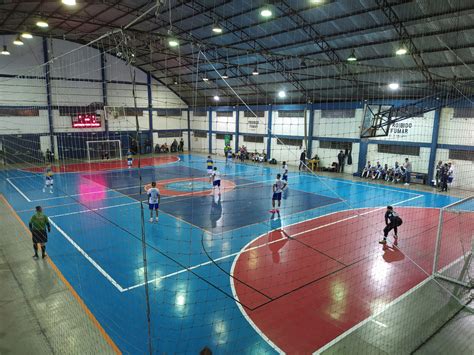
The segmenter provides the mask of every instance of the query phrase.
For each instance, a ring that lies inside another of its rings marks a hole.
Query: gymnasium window
[[[194,137],[203,138],[207,138],[207,132],[197,131],[192,132],[194,133]]]
[[[474,151],[460,150],[449,150],[449,159],[458,160],[470,161],[474,162]]]
[[[216,139],[223,140],[225,140],[225,137],[228,136],[230,137],[230,140],[233,140],[233,135],[229,134],[216,134]]]
[[[321,117],[324,118],[354,118],[355,116],[355,109],[350,109],[346,110],[322,110],[321,113]]]
[[[265,111],[244,111],[244,117],[252,118],[259,117],[265,117]]]
[[[26,108],[28,109],[18,108],[0,108],[0,117],[23,116],[21,117],[32,117],[39,116],[39,111],[38,109],[34,109]]]
[[[193,111],[193,117],[206,117],[208,116],[208,112],[203,110],[198,110],[200,111]]]
[[[386,153],[391,154],[402,155],[419,156],[420,154],[420,147],[416,146],[393,145],[382,144],[378,144],[378,153]]]
[[[277,144],[280,145],[296,146],[301,147],[303,144],[303,140],[299,139],[284,138],[281,138],[277,139]]]
[[[182,130],[173,130],[171,131],[164,131],[158,132],[158,137],[161,138],[166,138],[179,137],[183,137]]]
[[[264,137],[262,136],[245,136],[244,134],[243,139],[244,142],[253,143],[264,143]]]
[[[320,141],[319,143],[319,147],[322,148],[326,149],[345,150],[352,150],[352,142],[348,142],[330,141]]]
[[[453,117],[454,118],[474,118],[474,108],[468,107],[470,108],[454,108]]]
[[[278,117],[304,117],[304,110],[292,110],[290,111],[278,111]]]
[[[217,111],[216,113],[216,117],[233,117],[233,112],[231,111]]]
[[[180,109],[158,109],[157,112],[157,116],[170,116],[181,117],[182,113],[182,110]]]

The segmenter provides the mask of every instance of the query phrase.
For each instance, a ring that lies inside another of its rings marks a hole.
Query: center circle
[[[202,178],[180,178],[168,179],[156,182],[156,186],[160,191],[161,194],[165,196],[203,196],[213,194],[213,188],[208,176]],[[234,190],[236,186],[232,180],[221,180],[221,192],[223,193]],[[150,182],[144,186],[145,191],[152,187]]]

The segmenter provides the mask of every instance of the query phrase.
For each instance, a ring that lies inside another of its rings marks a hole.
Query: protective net
[[[451,29],[406,37],[419,28],[418,4],[407,4],[400,16],[407,19],[406,27],[393,20],[393,9],[385,0],[373,2],[384,21],[370,17],[362,3],[341,8],[328,4],[320,7],[276,1],[270,9],[288,21],[272,26],[272,21],[236,26],[237,20],[261,9],[258,3],[243,11],[234,1],[208,7],[197,1],[146,4],[137,19],[82,46],[65,40],[36,37],[12,55],[30,58],[28,62],[8,61],[0,88],[2,194],[23,222],[28,222],[36,206],[41,204],[53,227],[47,253],[118,348],[125,353],[196,353],[207,347],[217,353],[405,353],[429,351],[429,344],[459,315],[468,310],[472,285],[472,202],[473,182],[474,106],[472,100],[472,65],[464,60],[470,51],[452,38],[469,17],[467,4],[424,4],[422,9],[443,25],[445,13],[455,13],[458,21]],[[319,31],[342,17],[358,16],[369,28],[348,31],[329,27],[327,37]],[[383,50],[377,53],[373,39],[358,40],[369,29],[383,32]],[[424,46],[434,38],[439,39],[437,50]],[[202,27],[210,19],[222,32]],[[400,43],[406,47],[405,55],[393,55]],[[53,323],[61,316],[53,313],[45,315]],[[166,31],[153,31],[157,20]],[[154,183],[160,192],[159,200],[154,198]],[[436,58],[442,52],[443,64]]]

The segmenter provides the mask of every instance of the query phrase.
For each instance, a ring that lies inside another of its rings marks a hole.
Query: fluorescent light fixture
[[[8,50],[6,45],[3,45],[3,48],[1,52],[2,55],[10,55],[10,52]]]
[[[170,38],[168,41],[169,46],[171,47],[175,47],[179,46],[179,44],[178,40],[174,38]]]
[[[398,90],[400,87],[399,83],[391,83],[389,84],[388,85],[389,89],[392,90]]]
[[[405,55],[408,51],[406,47],[407,46],[401,45],[400,46],[396,51],[396,55]]]
[[[228,75],[227,70],[225,70],[222,76],[223,79],[228,79],[229,78]]]
[[[286,92],[282,90],[278,92],[278,97],[281,98],[285,98],[286,96]]]
[[[223,32],[223,29],[217,24],[219,23],[214,23],[212,27],[212,31],[217,34],[219,34]]]
[[[214,101],[219,101],[220,99],[221,98],[217,95],[216,95],[213,97]]]
[[[252,75],[256,76],[259,75],[259,71],[258,70],[256,66],[252,72]]]
[[[351,61],[357,61],[357,57],[355,55],[355,51],[353,50],[351,54],[347,59],[347,61],[353,62]]]
[[[37,26],[41,28],[48,28],[49,26],[49,25],[45,20],[41,19],[39,20],[37,20],[36,25]]]
[[[210,79],[206,76],[205,76],[201,79],[205,82],[208,82],[209,80]]]
[[[324,0],[310,0],[310,3],[313,4],[322,4],[326,1]]]
[[[271,17],[273,14],[273,13],[270,8],[266,7],[262,9],[261,8],[260,14],[262,17],[267,18]]]
[[[31,33],[27,32],[22,32],[21,35],[22,38],[28,39],[32,39],[33,37],[33,35]]]
[[[173,81],[174,85],[178,85],[178,79],[176,78],[174,78],[174,83]]]
[[[62,0],[61,2],[65,5],[69,6],[73,6],[76,5],[76,0]]]
[[[18,46],[23,46],[24,44],[20,37],[21,36],[17,36],[13,42],[13,44],[17,45]]]

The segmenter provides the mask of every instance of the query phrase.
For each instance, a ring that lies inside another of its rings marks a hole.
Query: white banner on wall
[[[247,125],[248,131],[255,131],[255,133],[258,129],[259,124],[259,120],[257,118],[253,119],[254,118],[248,118]]]

